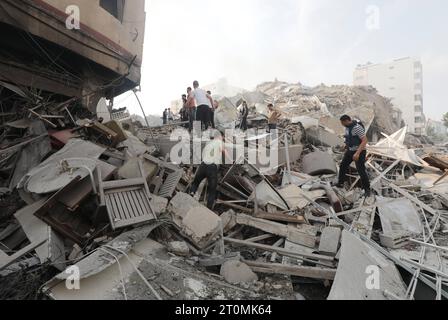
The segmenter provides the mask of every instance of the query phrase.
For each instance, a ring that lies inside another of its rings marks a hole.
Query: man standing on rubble
[[[180,116],[182,124],[182,127],[187,128],[188,128],[188,124],[185,124],[185,122],[188,122],[188,116],[187,99],[187,95],[183,94],[185,95],[182,95],[182,107],[180,111]]]
[[[163,125],[166,125],[168,120],[168,109],[165,109],[163,113]]]
[[[196,112],[196,119],[201,122],[203,130],[208,130],[209,124],[210,110],[213,106],[213,100],[211,96],[205,91],[199,87],[199,82],[194,80],[193,84],[194,90],[189,98],[189,103],[193,99],[195,100],[197,105]]]
[[[361,123],[353,120],[349,115],[345,115],[340,118],[342,125],[346,128],[345,135],[346,152],[343,159],[340,167],[339,178],[337,187],[343,188],[346,180],[348,171],[351,164],[354,161],[362,183],[363,188],[365,191],[365,196],[370,198],[371,192],[370,183],[365,164],[367,152],[366,149],[368,142],[365,129]]]
[[[277,140],[278,136],[277,126],[281,116],[281,112],[277,109],[275,108],[273,104],[268,104],[268,131],[271,135],[271,141],[273,141]]]
[[[241,130],[246,131],[247,131],[248,128],[247,123],[247,118],[249,114],[249,110],[248,105],[246,101],[243,101],[242,103],[241,112],[240,110],[241,116],[241,124],[240,126]]]
[[[171,124],[174,122],[174,115],[170,108],[168,110],[168,123]]]
[[[216,201],[218,181],[219,166],[223,163],[223,155],[227,158],[228,156],[221,133],[217,130],[212,130],[213,140],[207,143],[202,154],[202,162],[196,173],[196,175],[191,187],[190,192],[191,197],[195,195],[201,182],[206,178],[208,183],[207,190],[208,188],[207,197],[207,207],[212,210]]]
[[[193,91],[191,87],[188,87],[187,90],[187,99],[186,104],[188,112],[189,128],[189,132],[191,133],[193,129],[194,120],[195,122],[196,120],[196,102],[193,96],[192,97]]]

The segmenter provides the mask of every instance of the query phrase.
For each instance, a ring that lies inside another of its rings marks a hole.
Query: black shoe
[[[370,189],[368,190],[366,190],[365,193],[365,198],[368,198],[372,196],[372,193]]]

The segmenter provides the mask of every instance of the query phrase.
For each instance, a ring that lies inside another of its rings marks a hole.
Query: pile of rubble
[[[312,88],[297,84],[292,84],[278,81],[261,83],[253,92],[247,92],[231,98],[223,98],[217,111],[219,118],[217,122],[223,128],[227,128],[229,123],[237,121],[238,114],[233,111],[238,107],[243,99],[252,107],[252,112],[248,122],[254,126],[265,125],[267,112],[266,103],[273,103],[283,114],[283,119],[289,119],[293,123],[301,123],[307,131],[309,141],[314,144],[329,147],[334,147],[341,144],[341,137],[345,133],[339,122],[339,117],[346,114],[362,121],[368,130],[369,141],[379,141],[382,137],[382,133],[391,134],[395,132],[403,126],[399,109],[393,107],[390,99],[380,96],[373,87],[329,86],[322,85]]]
[[[64,299],[377,299],[447,299],[448,167],[446,146],[409,149],[403,144],[407,128],[399,129],[372,111],[365,121],[372,128],[374,123],[385,131],[384,139],[369,146],[368,168],[377,199],[363,199],[355,167],[351,171],[349,184],[343,189],[331,187],[342,153],[337,133],[311,135],[313,127],[331,133],[330,112],[346,112],[341,106],[359,107],[356,97],[362,96],[379,107],[379,100],[369,98],[367,89],[322,88],[308,89],[301,86],[278,83],[259,86],[260,94],[244,94],[246,101],[251,96],[260,100],[251,102],[253,125],[267,97],[273,97],[286,116],[279,128],[279,139],[282,143],[278,149],[279,166],[271,173],[263,172],[256,164],[236,162],[232,165],[221,165],[217,201],[213,211],[204,206],[207,185],[203,183],[194,197],[188,194],[197,167],[192,165],[175,165],[169,160],[170,134],[176,125],[155,129],[134,127],[114,121],[105,123],[63,110],[59,113],[43,109],[18,115],[14,121],[0,119],[0,220],[0,298],[9,299],[39,298]],[[372,279],[372,288],[366,287],[366,280],[371,274],[380,276]],[[229,98],[223,112],[238,102]],[[308,125],[309,119],[318,119],[317,127]],[[331,142],[325,140],[331,135],[338,139]],[[360,107],[372,110],[366,103]],[[223,124],[230,118],[223,116]]]

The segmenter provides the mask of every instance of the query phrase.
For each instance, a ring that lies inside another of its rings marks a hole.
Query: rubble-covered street
[[[1,298],[6,299],[240,299],[354,299],[446,299],[448,211],[448,147],[419,141],[409,144],[406,129],[382,114],[392,112],[392,106],[372,89],[345,87],[325,87],[311,88],[279,82],[261,84],[256,91],[243,94],[250,107],[249,128],[266,127],[266,119],[259,110],[274,98],[282,114],[279,129],[280,147],[270,152],[278,152],[279,166],[269,173],[263,173],[255,164],[238,162],[220,167],[217,201],[213,211],[204,206],[206,185],[201,186],[194,198],[188,194],[197,166],[173,164],[161,141],[169,141],[171,132],[179,127],[174,123],[161,128],[142,128],[138,123],[114,121],[100,123],[92,116],[70,110],[70,100],[63,109],[50,101],[33,112],[25,111],[40,102],[29,91],[20,96],[12,86],[4,87],[14,98],[7,111],[14,115],[1,122],[1,197],[0,244]],[[371,141],[380,140],[369,145],[367,166],[376,197],[364,198],[355,169],[343,188],[332,187],[343,152],[340,128],[332,120],[345,113],[358,117],[367,125],[367,134]],[[217,127],[224,129],[237,123],[231,104],[242,97],[221,98],[222,107],[216,115]],[[366,270],[372,266],[380,266],[381,291],[366,289]],[[66,284],[72,265],[79,269],[81,290],[71,290]],[[235,135],[243,134],[237,128]]]
[[[211,316],[213,303],[227,301],[221,315],[244,315],[279,314],[275,302],[292,303],[294,317],[303,316],[299,301],[370,300],[448,300],[448,117],[444,85],[448,71],[446,36],[442,29],[444,6],[380,0],[368,6],[363,1],[286,0],[282,1],[38,0],[0,0],[0,301],[41,301],[88,300],[171,302],[162,312],[184,316]],[[155,312],[152,303],[145,311]],[[198,307],[203,300],[211,306]]]

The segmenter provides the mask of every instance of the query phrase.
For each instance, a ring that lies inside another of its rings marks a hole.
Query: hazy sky
[[[313,86],[320,84],[352,84],[353,71],[357,64],[372,62],[384,62],[398,58],[412,56],[421,58],[424,70],[424,96],[425,112],[429,118],[440,120],[442,112],[448,112],[447,94],[448,76],[448,25],[446,17],[448,13],[448,1],[442,0],[234,0],[146,0],[147,16],[141,99],[148,114],[158,114],[183,93],[195,78],[205,85],[225,76],[231,85],[252,89],[261,82],[277,79]],[[126,105],[135,113],[141,114],[132,95],[127,93],[115,100],[120,105]],[[379,9],[378,20],[375,14],[375,7]]]

